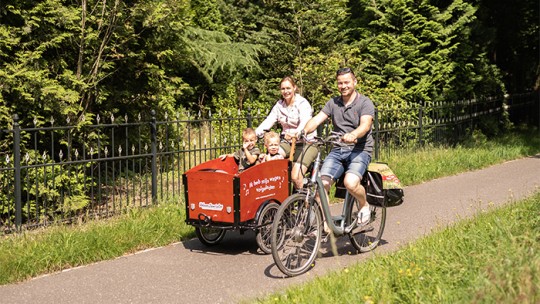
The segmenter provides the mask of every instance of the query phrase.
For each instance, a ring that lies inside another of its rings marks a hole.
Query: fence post
[[[540,134],[540,93],[537,89],[537,91],[532,94],[534,95],[532,95],[535,100],[535,104],[537,105],[538,112],[537,110],[538,117],[537,115],[538,123],[538,130]]]
[[[248,128],[252,128],[253,123],[252,120],[251,107],[248,107],[247,110],[247,126]]]
[[[152,173],[151,182],[152,202],[154,205],[157,201],[157,131],[156,114],[156,110],[151,110],[150,115],[151,113],[151,150],[152,156],[151,167]]]
[[[423,105],[420,105],[419,112],[419,140],[420,146],[423,146]]]
[[[18,122],[19,118],[17,114],[12,115],[13,123],[13,142],[14,164],[14,179],[15,211],[15,223],[17,231],[21,231],[22,222],[22,218],[21,185],[21,167],[20,134],[20,127]]]
[[[374,126],[375,134],[375,160],[378,160],[379,158],[380,141],[379,134],[379,125],[378,114],[378,110],[379,109],[375,108]]]

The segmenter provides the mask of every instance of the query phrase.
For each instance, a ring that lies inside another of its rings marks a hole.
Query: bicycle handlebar
[[[314,137],[316,143],[320,145],[331,144],[342,147],[349,146],[350,144],[343,141],[343,138],[342,140],[344,134],[340,132],[336,132],[332,131],[326,138],[320,137],[318,136]]]

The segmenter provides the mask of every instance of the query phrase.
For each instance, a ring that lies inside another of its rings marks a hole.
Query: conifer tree
[[[435,6],[429,1],[398,0],[366,1],[362,2],[364,6],[355,6],[353,10],[355,23],[359,28],[353,33],[359,38],[358,43],[363,55],[363,73],[372,89],[392,92],[400,100],[415,103],[428,103],[439,100],[469,97],[474,93],[496,93],[502,91],[496,70],[484,60],[485,51],[470,43],[470,28],[475,19],[475,7],[461,0],[452,1],[447,5]],[[480,87],[483,91],[479,92]]]

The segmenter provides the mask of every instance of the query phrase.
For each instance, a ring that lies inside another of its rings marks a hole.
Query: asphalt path
[[[314,268],[306,274],[286,279],[274,264],[271,255],[263,255],[257,247],[254,234],[250,231],[243,234],[229,232],[221,244],[213,247],[205,247],[196,239],[117,258],[40,277],[22,283],[0,286],[0,303],[236,303],[240,301],[250,302],[256,298],[311,279],[365,260],[377,255],[392,251],[430,232],[435,228],[442,227],[492,207],[510,203],[530,195],[540,189],[540,155],[493,166],[485,169],[443,178],[405,188],[405,203],[401,206],[388,209],[386,226],[381,245],[372,253],[356,254],[347,237],[337,239],[337,256],[331,253],[330,242],[324,243]]]

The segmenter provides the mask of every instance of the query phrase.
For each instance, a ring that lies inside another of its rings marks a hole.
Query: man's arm
[[[328,118],[328,115],[321,111],[315,116],[309,120],[306,124],[304,128],[304,133],[307,134],[311,133],[312,132],[322,123]]]
[[[360,119],[360,124],[356,129],[351,132],[347,133],[343,136],[343,141],[350,143],[354,142],[356,139],[364,137],[367,133],[371,130],[372,126],[373,117],[370,115],[362,115]]]

